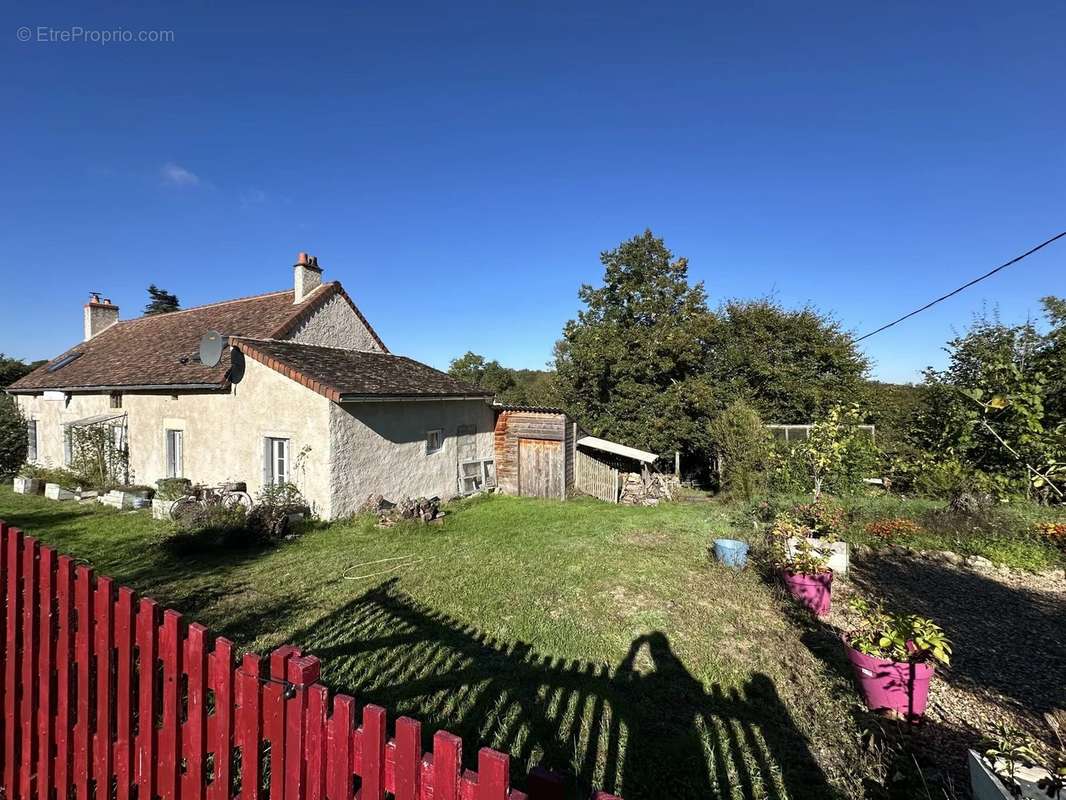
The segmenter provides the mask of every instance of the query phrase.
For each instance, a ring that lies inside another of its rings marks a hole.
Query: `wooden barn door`
[[[556,499],[564,499],[564,454],[562,441],[519,438],[519,495]]]

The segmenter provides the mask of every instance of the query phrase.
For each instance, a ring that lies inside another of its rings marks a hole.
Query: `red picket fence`
[[[0,787],[6,800],[382,800],[387,795],[403,800],[560,800],[565,783],[556,775],[535,769],[526,778],[527,794],[510,787],[509,756],[485,747],[478,752],[477,772],[462,769],[462,740],[446,731],[434,733],[431,752],[423,752],[420,722],[402,716],[389,737],[386,710],[374,705],[359,706],[349,695],[333,696],[319,682],[319,661],[287,645],[265,659],[251,653],[235,664],[233,644],[195,623],[185,625],[181,615],[103,577],[0,521],[0,588],[4,597],[0,622]],[[596,793],[597,800],[611,800],[612,795]]]

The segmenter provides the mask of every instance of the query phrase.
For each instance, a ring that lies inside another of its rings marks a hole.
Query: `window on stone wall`
[[[270,437],[266,441],[266,446],[265,450],[267,459],[266,470],[266,482],[275,486],[289,482],[290,466],[290,439]]]
[[[183,460],[183,430],[169,429],[165,431],[166,451],[166,477],[171,478],[180,477],[184,477]]]
[[[32,419],[27,421],[27,462],[35,462],[37,459],[37,421]]]
[[[122,392],[112,392],[110,395],[110,408],[115,409],[122,409]]]
[[[426,454],[428,455],[439,451],[442,446],[442,441],[443,437],[441,428],[434,430],[430,430],[426,432]]]

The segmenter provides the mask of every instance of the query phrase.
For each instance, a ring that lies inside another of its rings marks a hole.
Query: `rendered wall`
[[[305,322],[286,338],[290,341],[305,344],[356,350],[381,352],[381,348],[365,325],[343,296],[335,295],[309,317]]]
[[[457,401],[451,400],[332,405],[330,417],[330,437],[333,449],[331,480],[333,517],[346,516],[356,512],[369,495],[378,493],[395,502],[404,497],[452,497],[458,494],[457,473],[457,428],[461,425],[476,425],[477,458],[493,459],[493,410],[482,400]],[[426,432],[435,429],[443,430],[442,448],[434,453],[426,453]]]
[[[291,476],[319,515],[330,518],[330,400],[248,358],[242,380],[227,393],[145,394],[123,394],[121,411],[126,413],[132,482],[150,485],[166,475],[165,452],[165,429],[183,429],[184,476],[197,483],[216,484],[225,481],[246,481],[253,496],[262,488],[264,475],[264,439],[270,435],[290,439],[292,460],[306,445],[311,448],[304,460],[304,470]],[[38,463],[54,466],[63,466],[63,424],[110,411],[108,394],[71,395],[69,403],[62,400],[46,400],[41,396],[17,395],[18,403],[29,418],[37,420]]]

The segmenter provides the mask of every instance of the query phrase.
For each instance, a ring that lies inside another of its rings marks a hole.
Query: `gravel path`
[[[925,722],[912,733],[912,745],[940,769],[931,771],[932,778],[948,788],[947,796],[969,797],[965,749],[976,746],[1002,722],[1047,739],[1050,735],[1041,714],[1054,708],[1066,708],[1066,583],[1062,572],[1034,574],[998,568],[983,559],[964,560],[953,554],[920,554],[898,550],[860,553],[854,558],[850,578],[834,586],[834,610],[826,622],[838,629],[847,624],[841,611],[848,594],[857,590],[867,597],[882,597],[894,610],[930,617],[942,626],[955,647],[951,669],[938,668],[932,687]]]

